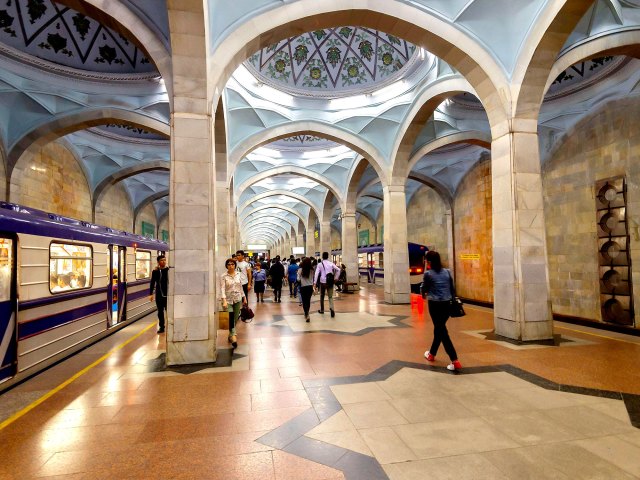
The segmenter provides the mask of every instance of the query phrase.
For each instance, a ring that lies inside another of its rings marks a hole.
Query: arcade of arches
[[[111,9],[99,0],[45,0],[38,12],[19,0],[0,9],[0,116],[0,199],[139,233],[144,222],[169,235],[171,268],[166,357],[168,365],[214,362],[219,308],[217,282],[226,255],[249,244],[267,244],[272,255],[289,256],[292,247],[304,247],[308,254],[339,249],[348,272],[358,272],[358,236],[366,231],[370,243],[384,243],[384,301],[391,305],[411,302],[407,242],[438,250],[453,272],[460,297],[493,308],[495,334],[519,341],[549,340],[553,335],[553,315],[573,317],[597,324],[634,329],[640,325],[634,313],[640,278],[632,266],[640,262],[640,178],[639,85],[640,6],[624,0],[553,0],[499,1],[309,0],[240,2],[231,9],[221,0],[114,1]],[[623,207],[598,200],[599,188],[608,181],[618,186]],[[607,242],[620,242],[623,252],[616,261],[605,262]],[[625,288],[603,282],[605,273],[618,268]],[[623,230],[603,228],[603,214],[614,214]]]

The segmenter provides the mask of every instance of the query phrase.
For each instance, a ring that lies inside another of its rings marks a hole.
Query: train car
[[[367,283],[383,284],[384,278],[384,244],[373,244],[366,246],[362,246],[358,248],[358,259],[360,280]],[[412,293],[419,293],[420,284],[423,280],[424,268],[424,256],[429,249],[427,246],[408,242],[409,263],[408,267],[410,276],[411,288]],[[342,259],[342,250],[332,250],[332,260],[339,266]]]
[[[0,201],[0,369],[0,392],[157,309],[154,302],[150,302],[148,296],[151,272],[158,252],[168,252],[168,245],[163,242],[50,213]]]

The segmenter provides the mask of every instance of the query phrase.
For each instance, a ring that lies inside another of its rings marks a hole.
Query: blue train
[[[384,244],[371,244],[373,245],[362,246],[358,248],[358,254],[359,274],[361,282],[382,284],[384,277]],[[408,268],[410,276],[411,290],[414,293],[419,293],[421,283],[423,279],[424,269],[424,256],[429,249],[427,246],[409,242],[408,245],[409,263]],[[331,254],[334,262],[339,266],[342,259],[342,250],[332,250]]]
[[[0,202],[0,390],[3,390],[156,309],[155,303],[148,300],[150,278],[157,253],[169,251],[166,243],[137,235],[10,203]]]

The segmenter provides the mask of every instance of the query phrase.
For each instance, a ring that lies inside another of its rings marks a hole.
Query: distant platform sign
[[[472,254],[460,254],[460,259],[463,260],[479,260],[480,258],[480,254],[476,253]]]

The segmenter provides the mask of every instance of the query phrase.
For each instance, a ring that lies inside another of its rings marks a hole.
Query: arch
[[[284,226],[275,222],[270,218],[261,219],[257,218],[252,220],[243,226],[244,228],[249,229],[262,226],[267,226],[278,231],[282,230],[282,232],[286,232],[288,230]]]
[[[376,228],[377,228],[377,223],[375,219],[364,210],[359,208],[356,208],[356,213],[358,213],[360,214],[369,220],[370,224]]]
[[[281,174],[292,174],[304,177],[315,181],[328,189],[338,198],[340,198],[338,194],[340,190],[338,186],[322,175],[305,168],[293,165],[286,165],[278,167],[265,170],[254,175],[237,187],[235,191],[236,201],[239,199],[242,192],[252,185],[261,181],[267,178],[274,177]]]
[[[157,200],[164,197],[169,196],[170,192],[168,188],[157,192],[149,196],[144,199],[135,207],[133,219],[134,219],[134,231],[135,229],[135,225],[137,221],[138,216],[143,209],[148,205]]]
[[[171,54],[156,34],[123,2],[107,2],[103,0],[57,0],[58,2],[67,6],[94,19],[129,38],[136,41],[137,45],[142,48],[155,65],[163,79],[169,98],[171,109],[173,98],[173,83],[172,60]]]
[[[529,128],[532,132],[537,132],[537,123],[540,107],[543,101],[548,77],[562,48],[580,20],[592,5],[594,1],[574,0],[566,0],[562,2],[547,2],[546,8],[547,14],[538,16],[541,20],[534,23],[529,39],[522,48],[517,64],[522,66],[520,70],[514,72],[512,85],[521,86],[514,93],[511,116],[516,119],[530,121]]]
[[[93,202],[92,206],[95,215],[95,209],[103,194],[105,193],[107,188],[132,176],[142,173],[153,171],[169,171],[170,169],[167,161],[161,160],[148,161],[141,164],[122,169],[104,178],[95,188],[93,194]]]
[[[233,170],[245,156],[257,148],[284,138],[296,135],[312,135],[324,138],[348,147],[369,160],[380,177],[384,176],[384,158],[378,149],[361,137],[341,128],[323,122],[305,120],[307,121],[295,121],[282,125],[272,127],[262,130],[247,138],[233,149],[229,156],[230,164]]]
[[[281,220],[292,226],[293,226],[293,223],[285,216],[280,216],[276,214],[275,214],[270,218],[274,218],[280,220]],[[258,218],[253,218],[247,222],[249,223],[244,225],[248,225],[251,224],[257,221],[263,222],[269,219],[267,218],[260,217]],[[248,217],[252,215],[251,213],[249,216],[245,218],[245,222],[246,221]]]
[[[238,207],[238,211],[242,211],[246,208],[253,202],[266,198],[274,196],[287,196],[299,201],[307,205],[318,213],[315,205],[314,205],[304,196],[296,193],[281,189],[272,190],[261,193],[254,196],[249,200],[244,202],[243,204]]]
[[[250,215],[262,210],[269,209],[279,209],[291,213],[295,215],[303,221],[305,221],[301,213],[291,208],[284,206],[276,204],[268,204],[266,205],[262,205],[254,209],[249,211],[243,212],[239,216],[239,222],[240,224]]]
[[[413,103],[401,128],[392,152],[393,158],[391,181],[403,185],[409,171],[409,163],[417,139],[436,109],[445,99],[463,92],[468,92],[476,95],[466,80],[458,78],[436,82],[420,94]]]
[[[96,109],[87,109],[67,115],[58,116],[37,126],[17,141],[10,149],[7,160],[8,172],[12,171],[20,157],[27,149],[41,146],[67,134],[94,126],[110,123],[122,123],[146,129],[165,136],[169,139],[170,131],[170,126],[160,121],[139,113],[121,109],[108,107]]]
[[[342,209],[339,199],[330,192],[328,192],[325,198],[324,205],[323,203],[322,217],[320,217],[320,221],[324,223],[325,222],[330,222],[336,209],[340,208]],[[336,204],[334,206],[334,200],[338,200]],[[354,210],[355,212],[355,205]]]
[[[444,136],[436,139],[423,146],[410,156],[408,168],[409,168],[409,173],[415,166],[421,158],[436,150],[441,147],[460,143],[468,143],[484,147],[490,150],[491,146],[491,138],[489,134],[481,131],[465,131]]]
[[[261,231],[251,232],[244,237],[244,243],[248,243],[254,238],[260,240],[266,237],[271,241],[271,245],[276,245],[278,241],[282,238],[273,233],[268,230],[263,230]]]
[[[460,180],[456,189],[454,193],[453,197],[454,199],[459,188],[463,183],[466,178],[481,162],[491,158],[490,153],[486,152],[482,152],[477,159],[465,173]],[[453,209],[453,198],[450,204]]]
[[[272,223],[271,225],[268,224],[258,226],[254,226],[245,230],[244,234],[247,235],[257,232],[266,231],[270,232],[279,239],[284,237],[287,231],[282,231],[274,227]]]
[[[453,197],[450,191],[446,186],[435,180],[425,175],[415,172],[409,173],[408,179],[414,180],[419,182],[431,188],[437,192],[441,196],[443,200],[450,208],[453,204]]]
[[[583,60],[597,57],[605,55],[625,55],[640,59],[640,30],[634,30],[632,31],[626,31],[611,35],[595,38],[570,49],[558,58],[551,69],[544,90],[544,94],[546,94],[554,81],[560,74],[571,66]]]
[[[350,173],[349,172],[347,192],[343,207],[345,209],[350,206],[355,206],[357,201],[358,187],[364,173],[369,164],[365,159],[361,159],[355,163]]]
[[[382,196],[371,194],[359,194],[358,197],[368,197],[373,198],[382,202],[384,201],[384,198]]]
[[[347,2],[319,2],[315,0],[300,0],[295,2],[288,2],[255,16],[243,23],[239,22],[227,31],[225,37],[212,47],[213,52],[208,66],[210,99],[215,103],[215,97],[221,92],[232,73],[247,57],[247,53],[255,52],[275,42],[307,31],[345,25],[359,25],[376,29],[405,39],[432,52],[468,78],[488,113],[492,128],[507,120],[505,105],[509,105],[510,97],[507,75],[494,57],[467,33],[435,14],[400,0],[373,1],[369,0],[351,0]]]

